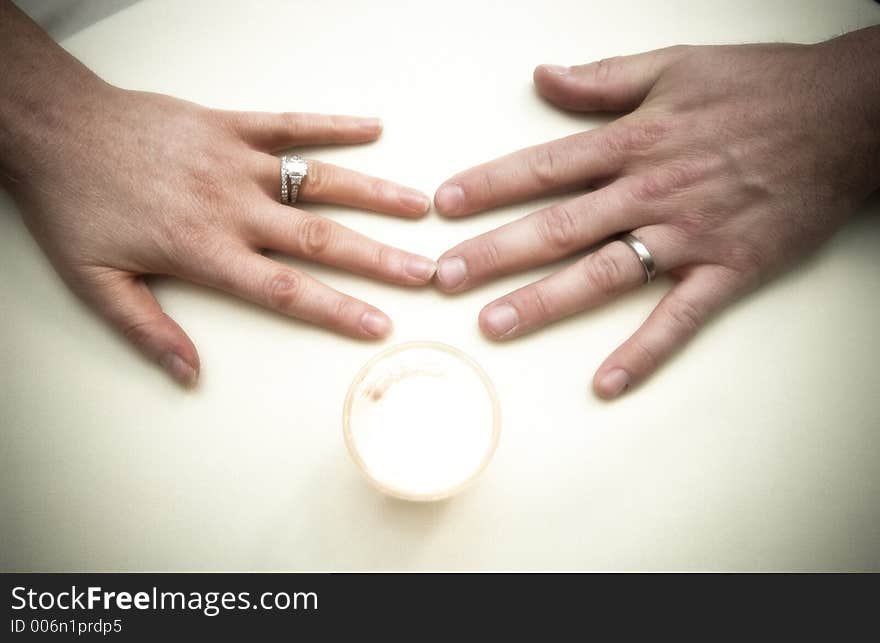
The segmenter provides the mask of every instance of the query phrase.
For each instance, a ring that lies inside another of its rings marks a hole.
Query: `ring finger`
[[[386,180],[370,176],[351,170],[312,159],[307,159],[308,170],[299,189],[298,201],[317,203],[330,203],[411,218],[424,215],[430,207],[430,199],[420,191]],[[266,194],[276,201],[280,201],[281,180],[280,175],[280,159],[272,155],[260,154],[258,172],[260,185]]]
[[[571,265],[539,281],[519,289],[487,305],[481,312],[479,318],[480,328],[492,339],[505,340],[531,332],[552,322],[585,310],[594,308],[646,282],[645,269],[635,251],[622,241],[614,240]],[[688,261],[683,244],[662,225],[651,225],[632,232],[650,251],[658,273],[684,265]]]

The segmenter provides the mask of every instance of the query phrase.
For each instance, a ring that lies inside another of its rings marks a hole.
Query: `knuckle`
[[[477,241],[472,248],[473,255],[476,259],[476,263],[482,271],[487,273],[492,272],[499,268],[500,264],[500,253],[496,243],[489,235]]]
[[[619,291],[622,280],[623,272],[617,259],[605,252],[599,251],[588,256],[583,263],[586,282],[604,298],[610,298]]]
[[[599,84],[604,84],[608,82],[613,78],[614,72],[619,63],[619,57],[610,57],[597,60],[592,66],[593,81]]]
[[[660,51],[664,51],[674,58],[680,58],[688,54],[692,51],[693,47],[692,45],[678,44],[676,45],[672,45],[664,48]]]
[[[305,128],[306,124],[301,115],[295,112],[282,112],[278,114],[278,122],[282,129],[287,131],[294,135],[300,135]]]
[[[328,120],[327,125],[327,130],[334,134],[341,134],[347,129],[348,119],[338,115],[331,115]]]
[[[600,88],[606,86],[613,81],[616,71],[619,66],[619,61],[618,57],[600,59],[591,65],[592,75],[592,83]],[[595,107],[602,111],[613,111],[617,108],[611,92],[599,90],[595,95]]]
[[[125,338],[134,345],[138,347],[143,347],[149,342],[152,336],[152,329],[156,320],[154,319],[141,319],[131,320],[124,325],[122,330]]]
[[[668,197],[669,191],[666,181],[666,177],[661,173],[657,171],[643,176],[632,186],[631,193],[632,198],[637,202],[642,203],[649,203]]]
[[[730,246],[724,249],[721,259],[721,264],[729,267],[746,274],[756,274],[760,272],[765,263],[763,253],[755,244],[749,243],[738,243]]]
[[[495,195],[497,192],[497,180],[492,171],[479,172],[477,180],[477,188],[474,192],[482,195],[483,199],[490,201],[494,200]],[[465,195],[472,194],[466,185],[463,186]]]
[[[680,192],[686,191],[701,182],[711,170],[707,165],[700,162],[690,162],[686,163],[673,163],[667,164],[639,178],[635,183],[632,190],[632,195],[638,202],[651,202],[665,199]]]
[[[693,46],[689,45],[672,45],[656,50],[653,57],[654,62],[662,68],[664,72],[670,68],[680,64],[693,50]]]
[[[369,180],[367,191],[370,202],[378,204],[387,203],[393,200],[395,191],[391,185],[382,179],[375,178]]]
[[[667,164],[662,171],[665,176],[665,183],[669,192],[674,192],[686,190],[699,183],[711,170],[706,162],[701,161],[694,162]]]
[[[238,112],[213,108],[205,108],[206,117],[211,121],[226,134],[237,136],[247,121],[246,115]]]
[[[528,155],[527,160],[528,172],[536,181],[542,187],[550,187],[555,184],[559,161],[557,154],[550,146],[546,145],[535,147],[532,153]]]
[[[637,363],[637,371],[644,375],[655,371],[660,366],[660,357],[654,348],[647,344],[642,340],[638,338],[632,338],[630,345],[634,352],[634,356]]]
[[[711,177],[717,177],[727,175],[733,175],[737,174],[738,164],[736,159],[729,149],[725,149],[721,151],[703,151],[699,160],[692,163],[690,169],[695,174],[697,179],[705,179]]]
[[[680,297],[670,297],[664,305],[664,312],[678,329],[682,330],[687,336],[695,333],[702,323],[703,313],[691,300]]]
[[[573,249],[577,242],[578,222],[575,216],[567,206],[562,203],[549,207],[544,214],[536,219],[539,237],[547,244],[556,249],[565,251]]]
[[[347,297],[339,297],[330,308],[330,313],[331,317],[330,321],[343,324],[351,320],[357,319],[357,311],[359,307],[355,301]]]
[[[388,246],[380,244],[375,253],[374,265],[380,274],[395,274],[397,271],[397,267],[401,264],[399,252]]]
[[[656,116],[628,120],[625,125],[621,125],[610,131],[606,137],[606,145],[614,152],[619,154],[636,155],[644,154],[652,149],[668,135],[672,125],[667,119]]]
[[[266,292],[269,304],[273,308],[279,310],[286,311],[295,309],[299,301],[302,287],[301,281],[298,275],[290,270],[283,269],[276,272],[270,277],[266,286]]]
[[[550,299],[547,294],[541,286],[536,286],[530,289],[529,298],[529,307],[534,315],[534,318],[540,320],[548,320],[553,318],[554,314],[554,307]]]
[[[316,215],[305,215],[299,225],[299,236],[304,252],[310,256],[317,256],[324,252],[329,246],[331,242],[333,234],[333,230],[332,223],[326,219]]]
[[[707,224],[710,219],[706,212],[698,210],[692,210],[680,213],[673,219],[669,223],[670,227],[678,233],[683,239],[691,241],[701,240],[706,241]]]

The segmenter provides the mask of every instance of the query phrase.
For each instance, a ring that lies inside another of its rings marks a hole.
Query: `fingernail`
[[[489,332],[495,336],[500,337],[508,333],[516,327],[519,321],[518,313],[512,305],[504,303],[493,307],[488,310],[485,315],[485,324]]]
[[[465,261],[459,256],[440,260],[437,270],[437,280],[442,287],[448,289],[453,289],[463,283],[467,275],[467,267]]]
[[[433,261],[424,257],[415,255],[408,258],[404,264],[404,270],[408,276],[412,277],[421,281],[426,282],[432,278],[437,268],[437,264]]]
[[[382,129],[383,125],[381,119],[373,117],[368,118],[364,118],[360,119],[360,124],[362,128],[371,130]]]
[[[197,371],[188,363],[178,355],[174,353],[166,353],[160,360],[160,365],[177,381],[187,387],[192,387],[196,384],[198,377]]]
[[[557,65],[541,65],[547,72],[558,75],[564,75],[570,73],[570,68],[568,67]]]
[[[406,189],[400,192],[400,202],[407,208],[422,215],[427,212],[430,206],[430,201],[427,196],[415,190]]]
[[[629,374],[624,370],[616,367],[604,375],[599,381],[599,392],[602,397],[609,398],[615,397],[622,393],[627,387],[629,383]]]
[[[383,314],[376,311],[367,311],[362,315],[361,322],[362,328],[368,333],[376,337],[384,337],[391,331],[391,322],[389,318]]]
[[[458,184],[450,183],[441,187],[435,196],[435,202],[438,209],[441,213],[448,214],[455,214],[461,211],[465,198],[463,190]]]

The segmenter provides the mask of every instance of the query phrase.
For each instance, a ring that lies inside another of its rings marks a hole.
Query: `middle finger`
[[[363,275],[402,285],[424,285],[430,281],[436,271],[436,263],[429,258],[383,244],[329,219],[293,207],[267,202],[258,214],[251,219],[249,234],[251,242],[260,247],[334,266]]]

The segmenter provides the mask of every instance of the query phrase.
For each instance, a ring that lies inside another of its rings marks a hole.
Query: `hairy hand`
[[[554,104],[569,110],[631,112],[605,126],[513,153],[452,177],[438,189],[434,202],[443,215],[461,216],[542,195],[595,187],[450,249],[440,259],[436,283],[446,292],[462,292],[496,276],[558,260],[631,230],[646,246],[673,286],[642,326],[598,368],[593,387],[602,397],[613,397],[647,377],[696,332],[711,315],[824,241],[880,182],[877,52],[879,33],[875,28],[817,45],[680,46],[568,68],[541,65],[533,76],[539,91]],[[635,253],[621,241],[612,241],[560,271],[488,304],[480,314],[480,327],[492,339],[510,339],[535,330],[554,320],[597,306],[645,282],[645,272]]]

